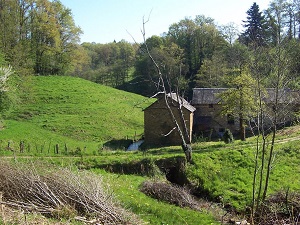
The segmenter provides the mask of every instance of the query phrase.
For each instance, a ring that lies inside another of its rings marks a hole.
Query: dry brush
[[[78,216],[84,217],[86,221],[93,219],[102,224],[139,224],[143,223],[136,216],[122,208],[114,199],[111,193],[109,193],[108,188],[103,182],[101,176],[85,171],[72,171],[71,169],[61,168],[51,165],[30,164],[11,164],[6,162],[0,161],[0,190],[3,194],[1,204],[12,207],[24,210],[26,212],[38,212],[46,216],[58,218],[65,218],[69,219]]]

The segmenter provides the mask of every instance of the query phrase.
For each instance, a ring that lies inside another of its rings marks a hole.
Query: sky
[[[114,41],[118,42],[124,40],[132,43],[135,42],[141,43],[144,39],[141,31],[143,26],[143,19],[148,21],[145,26],[145,34],[146,38],[156,35],[161,36],[164,32],[168,32],[169,26],[186,18],[195,19],[195,15],[202,15],[213,18],[217,25],[225,25],[232,22],[239,26],[240,32],[242,29],[242,25],[247,16],[246,12],[252,6],[253,2],[257,3],[262,11],[268,8],[270,0],[179,0],[61,0],[63,5],[72,10],[73,17],[76,25],[82,29],[81,42],[92,42],[106,44]]]

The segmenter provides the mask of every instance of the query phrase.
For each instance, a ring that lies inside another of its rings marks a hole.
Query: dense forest
[[[218,27],[213,18],[202,15],[197,16],[193,19],[185,18],[170,25],[168,30],[161,36],[152,36],[143,43],[130,43],[126,41],[112,42],[107,44],[95,43],[80,43],[81,30],[74,22],[71,10],[67,8],[58,0],[0,0],[0,66],[11,66],[17,75],[22,78],[32,75],[63,75],[76,76],[102,84],[148,96],[152,95],[157,91],[156,76],[156,69],[149,57],[149,52],[157,63],[171,88],[175,88],[188,98],[193,87],[230,87],[230,81],[244,72],[254,77],[259,74],[265,87],[272,87],[272,77],[275,72],[274,67],[280,68],[288,77],[288,82],[285,87],[296,89],[300,87],[300,0],[272,0],[266,10],[261,11],[258,4],[254,3],[245,14],[245,20],[240,22],[245,26],[242,32],[238,31],[238,26],[232,23]]]

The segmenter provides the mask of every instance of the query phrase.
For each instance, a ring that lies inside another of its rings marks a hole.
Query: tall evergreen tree
[[[241,35],[239,38],[241,42],[247,45],[248,46],[261,46],[265,44],[265,21],[264,17],[260,11],[258,5],[254,2],[250,9],[247,12],[247,20],[242,22],[246,23],[243,25],[246,29]]]

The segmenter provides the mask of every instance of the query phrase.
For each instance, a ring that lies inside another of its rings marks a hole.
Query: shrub
[[[257,224],[271,225],[288,224],[298,224],[300,217],[300,192],[288,192],[279,191],[268,198],[264,203],[261,208],[261,216],[256,220]]]
[[[168,183],[160,181],[153,182],[151,181],[146,181],[142,183],[140,190],[147,195],[156,199],[160,200],[182,207],[190,207],[188,208],[199,210],[200,208],[199,204],[189,192],[185,189],[181,187]]]
[[[233,136],[233,135],[229,129],[226,129],[223,136],[223,139],[225,143],[232,143],[234,139]]]
[[[61,218],[69,218],[78,215],[90,218],[95,218],[101,224],[126,224],[137,223],[138,218],[120,207],[118,205],[107,191],[107,189],[103,183],[101,177],[86,171],[80,171],[74,172],[69,169],[60,168],[48,165],[49,166],[35,164],[34,166],[22,165],[11,165],[5,162],[0,162],[0,190],[3,194],[2,204],[21,209],[28,212],[38,212],[50,217]]]

